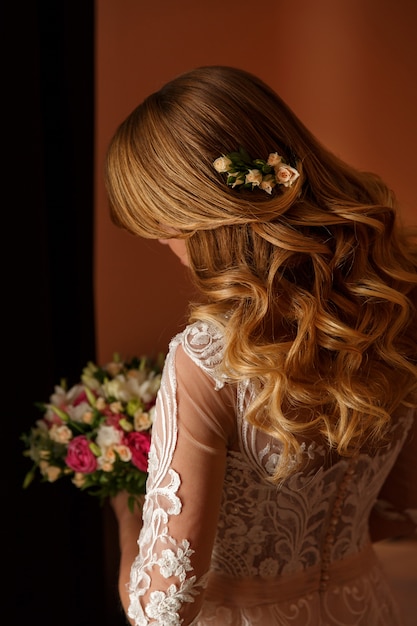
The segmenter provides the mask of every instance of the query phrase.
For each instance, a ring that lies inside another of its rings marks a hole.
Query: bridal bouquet
[[[123,490],[129,492],[131,508],[137,496],[144,493],[147,474],[147,462],[150,445],[155,401],[160,384],[163,361],[162,356],[154,361],[146,357],[136,358],[124,363],[115,355],[114,360],[101,368],[90,361],[83,370],[80,382],[68,389],[65,381],[55,388],[48,403],[37,404],[44,414],[28,432],[20,436],[25,445],[24,455],[33,461],[33,466],[26,476],[23,485],[26,489],[38,475],[43,482],[54,482],[60,479],[69,479],[76,487],[100,498],[101,502]]]

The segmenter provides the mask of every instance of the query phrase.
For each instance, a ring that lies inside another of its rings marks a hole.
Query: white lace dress
[[[144,524],[138,540],[139,553],[131,569],[129,615],[137,625],[186,626],[279,626],[399,626],[402,622],[380,566],[369,542],[368,517],[386,480],[411,461],[415,464],[416,449],[410,452],[405,442],[413,429],[415,446],[417,435],[414,414],[407,409],[395,419],[390,445],[372,457],[364,453],[354,460],[330,457],[321,446],[306,442],[304,446],[306,469],[295,472],[278,488],[267,481],[279,454],[279,447],[274,440],[250,426],[244,419],[245,409],[251,390],[250,385],[236,386],[224,383],[216,371],[222,355],[223,337],[210,325],[199,323],[189,326],[172,340],[159,391],[149,464],[149,475],[143,516]],[[404,514],[417,521],[417,498],[415,486],[399,489],[403,501],[393,505],[404,509]]]

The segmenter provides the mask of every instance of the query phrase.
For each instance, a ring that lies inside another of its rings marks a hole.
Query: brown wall
[[[415,148],[417,144],[417,48],[416,44],[417,2],[413,0],[397,0],[395,5],[387,0],[302,0],[292,4],[278,0],[258,5],[251,0],[228,3],[221,0],[199,3],[194,0],[161,0],[151,3],[140,0],[96,0],[96,164],[96,211],[95,282],[97,358],[101,363],[109,360],[115,350],[125,357],[167,349],[169,338],[183,326],[191,290],[184,268],[157,242],[135,239],[110,224],[102,174],[106,146],[117,125],[141,100],[177,74],[201,65],[219,64],[232,65],[254,72],[273,86],[323,143],[351,164],[380,173],[397,192],[406,222],[417,224],[417,182]]]

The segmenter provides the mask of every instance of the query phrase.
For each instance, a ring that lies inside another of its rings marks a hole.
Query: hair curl
[[[190,320],[210,319],[224,328],[226,342],[223,370],[232,381],[252,380],[257,391],[246,415],[249,422],[281,439],[284,451],[274,479],[284,476],[290,456],[300,457],[299,434],[325,437],[333,450],[347,457],[365,445],[383,442],[393,411],[402,403],[416,404],[417,374],[417,254],[415,242],[399,225],[395,196],[376,174],[357,171],[324,148],[273,90],[253,75],[235,68],[214,66],[199,68],[176,78],[137,107],[120,126],[109,145],[106,167],[106,184],[114,223],[137,235],[148,238],[185,237],[192,275],[205,301],[191,306]],[[255,158],[264,158],[276,151],[301,172],[291,189],[276,186],[270,196],[261,190],[232,190],[211,165],[217,157],[243,146]]]

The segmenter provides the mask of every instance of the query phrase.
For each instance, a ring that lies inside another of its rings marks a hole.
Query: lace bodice
[[[372,623],[393,626],[401,623],[379,567],[369,547],[368,518],[388,476],[392,475],[410,429],[415,427],[413,412],[405,410],[393,422],[391,443],[374,456],[364,453],[353,459],[337,458],[312,440],[303,442],[304,465],[277,487],[268,481],[280,452],[280,445],[269,436],[256,430],[245,421],[245,407],[253,390],[248,383],[237,387],[226,382],[219,372],[223,346],[222,334],[210,324],[197,323],[189,326],[171,341],[159,392],[149,460],[149,474],[138,555],[131,570],[129,614],[139,626],[154,624],[177,626],[181,624],[216,625],[293,625],[370,624],[366,616],[371,609],[380,617]],[[417,502],[405,502],[399,514],[416,519]]]

